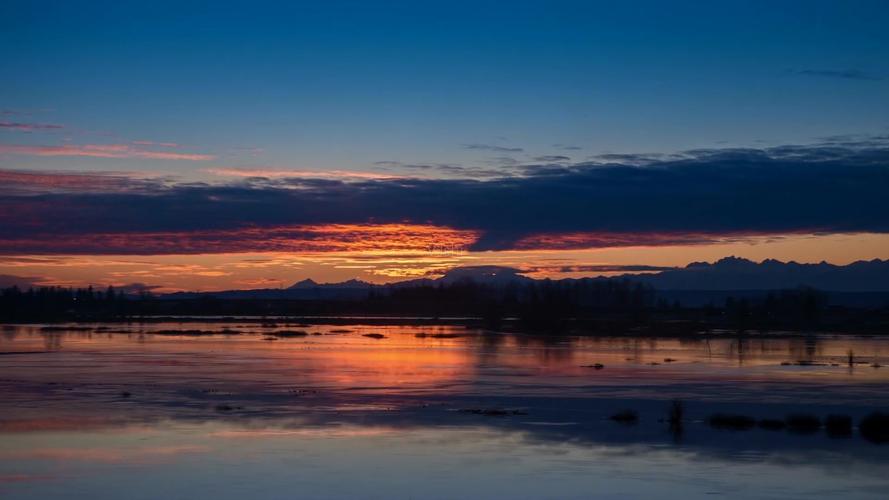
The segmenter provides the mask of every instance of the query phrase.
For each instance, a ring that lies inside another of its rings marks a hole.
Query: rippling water
[[[687,498],[721,496],[733,498],[799,498],[806,497],[883,498],[889,486],[889,445],[874,444],[857,433],[839,438],[822,431],[720,430],[707,425],[707,416],[719,412],[780,419],[790,413],[847,414],[857,421],[872,410],[889,410],[889,366],[889,339],[830,336],[675,338],[548,338],[490,333],[454,326],[318,326],[217,322],[79,325],[71,327],[4,326],[0,340],[0,493],[3,498],[297,498]],[[672,427],[664,420],[671,400],[683,400],[682,426]],[[611,421],[608,416],[626,408],[638,412],[639,422],[631,426]]]

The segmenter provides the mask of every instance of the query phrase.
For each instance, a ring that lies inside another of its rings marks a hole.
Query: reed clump
[[[639,416],[637,412],[633,410],[627,409],[618,412],[610,416],[609,419],[616,422],[626,424],[634,424],[638,422]]]
[[[862,419],[859,424],[859,431],[862,437],[874,443],[880,444],[889,442],[889,413],[873,412]]]
[[[804,434],[815,433],[821,428],[821,421],[817,416],[808,414],[792,414],[785,417],[785,422],[789,430],[795,432]]]
[[[756,420],[753,418],[745,415],[727,414],[713,414],[708,419],[708,424],[712,427],[721,429],[738,430],[748,430],[753,428],[756,424]]]

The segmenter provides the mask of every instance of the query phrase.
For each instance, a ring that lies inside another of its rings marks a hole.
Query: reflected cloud
[[[380,436],[392,435],[401,432],[399,429],[391,427],[365,426],[357,426],[351,425],[345,426],[336,425],[321,427],[308,427],[296,429],[280,428],[255,428],[243,429],[235,428],[211,432],[208,436],[229,439],[269,439],[299,437],[318,438],[334,438]]]

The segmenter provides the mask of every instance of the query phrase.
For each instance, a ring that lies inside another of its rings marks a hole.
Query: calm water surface
[[[557,339],[489,333],[455,326],[304,326],[212,323],[83,324],[69,329],[6,325],[0,334],[0,497],[21,498],[582,498],[884,498],[889,488],[889,445],[877,445],[859,436],[831,437],[822,430],[809,433],[762,430],[731,431],[711,428],[705,418],[716,412],[742,413],[757,418],[782,418],[789,413],[846,414],[857,419],[873,410],[889,410],[889,369],[870,365],[889,365],[889,339],[828,336],[687,339],[614,337]],[[663,420],[671,400],[684,401],[683,426],[671,429]],[[625,408],[637,411],[641,420],[635,425],[618,424],[607,417]],[[187,335],[175,330],[224,331],[238,334]],[[284,331],[305,331],[306,336],[287,336]],[[848,366],[848,350],[854,351],[855,365]]]

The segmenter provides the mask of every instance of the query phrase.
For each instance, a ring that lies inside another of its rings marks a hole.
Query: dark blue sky
[[[696,147],[759,146],[812,142],[832,134],[880,134],[889,130],[889,12],[886,1],[580,2],[41,2],[0,2],[0,109],[31,112],[27,120],[63,124],[65,131],[0,137],[3,143],[51,145],[66,139],[75,144],[145,140],[180,143],[192,150],[217,156],[214,166],[266,166],[301,169],[370,169],[375,162],[438,163],[499,167],[545,155],[565,155],[576,161],[603,152],[668,152]],[[2,167],[95,168],[95,158],[1,158]],[[192,172],[207,165],[151,164],[143,158],[100,163],[104,167]],[[465,148],[469,144],[492,145],[514,151]]]

